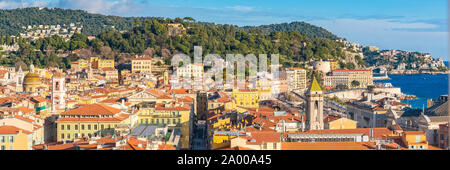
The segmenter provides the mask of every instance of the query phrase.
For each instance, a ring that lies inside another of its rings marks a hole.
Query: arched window
[[[60,87],[59,88],[60,84],[58,81],[55,83],[55,90],[58,91],[59,91]]]

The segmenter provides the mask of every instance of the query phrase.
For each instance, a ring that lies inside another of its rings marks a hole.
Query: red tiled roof
[[[75,109],[62,113],[62,115],[113,115],[120,112],[121,110],[116,108],[101,104],[92,104],[79,108]]]
[[[4,125],[5,126],[0,126],[0,134],[18,134],[20,130],[21,131],[24,133],[28,134],[32,134],[32,132],[21,129],[14,126]]]
[[[323,122],[326,123],[331,122],[337,120],[341,118],[340,116],[338,116],[330,115],[326,117]]]
[[[242,137],[247,139],[247,144],[252,145],[258,145],[262,143],[263,142],[267,143],[268,142],[280,142],[280,133],[275,132],[271,131],[252,131],[254,132],[250,132],[251,136],[248,136]]]
[[[299,132],[285,133],[285,135],[294,134],[364,134],[368,136],[370,135],[370,132],[371,128],[359,128],[355,129],[332,129],[316,130],[312,130],[304,132]],[[377,139],[380,139],[387,135],[392,135],[393,133],[392,131],[386,128],[372,128],[373,132],[373,137]]]
[[[281,145],[281,150],[364,150],[373,149],[376,143],[372,142],[313,142],[282,142]]]

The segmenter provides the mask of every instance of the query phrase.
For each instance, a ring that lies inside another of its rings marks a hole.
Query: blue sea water
[[[400,87],[403,93],[410,95],[415,95],[419,98],[417,99],[406,101],[402,101],[402,102],[410,104],[413,108],[417,108],[422,109],[422,106],[427,106],[427,99],[437,99],[440,95],[449,94],[449,85],[448,74],[434,75],[418,74],[416,75],[388,75],[392,80],[386,80],[374,81],[377,82],[385,82],[383,83],[390,82],[395,87]]]

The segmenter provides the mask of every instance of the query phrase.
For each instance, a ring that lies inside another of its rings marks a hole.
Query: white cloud
[[[46,6],[50,3],[47,2],[39,1],[32,1],[22,0],[24,1],[18,0],[0,0],[0,9],[11,9],[25,7],[41,7]]]
[[[225,7],[231,9],[238,11],[245,12],[251,11],[255,8],[254,7],[244,6],[234,6],[230,7]]]

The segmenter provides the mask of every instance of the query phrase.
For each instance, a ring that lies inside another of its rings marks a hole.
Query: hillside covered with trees
[[[87,32],[94,32],[99,30],[84,31],[80,34],[74,34],[70,41],[65,41],[57,35],[38,39],[34,41],[20,38],[13,41],[20,45],[20,50],[13,52],[7,57],[0,60],[0,64],[7,65],[13,65],[17,63],[33,64],[39,67],[58,66],[65,69],[70,68],[70,62],[76,60],[81,57],[96,56],[115,59],[117,63],[124,63],[136,55],[145,54],[163,58],[168,65],[171,57],[177,53],[184,53],[192,57],[194,46],[203,46],[203,56],[212,53],[218,54],[223,57],[227,54],[280,54],[280,62],[286,67],[294,66],[299,67],[304,66],[304,62],[323,59],[337,59],[345,57],[342,50],[343,44],[330,39],[305,34],[287,29],[278,31],[274,30],[268,31],[257,27],[243,29],[232,25],[208,24],[197,22],[192,17],[170,19],[160,18],[151,18],[144,19],[113,17],[94,14],[88,14],[82,11],[55,9],[47,9],[28,8],[20,10],[33,11],[47,11],[53,18],[43,23],[33,19],[19,19],[17,23],[10,20],[10,24],[16,23],[39,24],[56,24],[60,21],[73,22],[77,16],[83,21],[95,22],[89,25],[101,25],[92,20],[92,16],[101,23],[108,22],[112,24],[122,22],[128,23],[121,25],[125,28],[134,25],[128,30],[106,30],[96,34],[96,38],[89,40]],[[9,11],[9,15],[20,16]],[[74,15],[61,14],[70,12],[74,13]],[[3,26],[5,31],[11,28]]]

